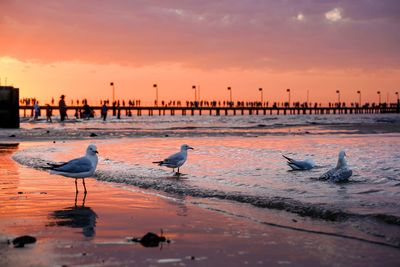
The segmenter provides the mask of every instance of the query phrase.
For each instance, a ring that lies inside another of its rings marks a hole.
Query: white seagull
[[[195,149],[185,144],[184,143],[181,147],[181,151],[172,155],[165,159],[161,161],[158,161],[152,162],[159,165],[160,166],[165,166],[173,169],[174,172],[176,167],[178,170],[176,174],[179,175],[179,168],[186,162],[187,158],[187,150],[192,149],[192,150]]]
[[[315,167],[315,165],[314,161],[310,159],[302,160],[295,160],[288,157],[284,155],[281,155],[288,160],[287,164],[294,170],[309,170]]]
[[[343,150],[339,152],[339,155],[337,165],[335,168],[331,169],[325,173],[321,176],[320,175],[320,179],[324,180],[328,180],[334,182],[347,182],[349,178],[352,174],[352,170],[347,166],[347,163],[345,159],[346,154]]]
[[[52,174],[56,174],[68,177],[75,178],[76,193],[77,191],[78,193],[77,182],[78,177],[83,179],[84,192],[87,193],[84,179],[93,175],[96,169],[98,161],[98,153],[97,149],[95,145],[91,144],[87,148],[85,156],[68,161],[68,162],[56,164],[48,163],[51,166],[46,168],[51,170],[50,173]]]

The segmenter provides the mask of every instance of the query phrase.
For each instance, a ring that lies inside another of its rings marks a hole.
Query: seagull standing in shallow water
[[[352,174],[352,170],[347,166],[347,163],[345,159],[346,154],[343,150],[339,152],[339,155],[337,165],[335,168],[331,169],[327,172],[320,176],[320,179],[324,180],[328,180],[334,182],[347,182],[349,178]]]
[[[67,162],[58,164],[47,163],[51,166],[46,168],[49,169],[51,174],[56,174],[68,177],[75,178],[76,193],[78,192],[77,181],[78,177],[83,179],[84,193],[86,194],[87,192],[84,179],[93,175],[96,169],[98,161],[98,153],[97,149],[95,145],[91,144],[87,148],[85,156],[71,160]]]
[[[311,160],[308,159],[303,161],[297,160],[292,159],[284,155],[281,155],[288,160],[287,164],[293,169],[291,170],[309,170],[315,167],[315,163]]]
[[[165,159],[161,161],[158,161],[152,162],[159,165],[160,166],[165,166],[173,169],[173,173],[175,170],[175,168],[178,168],[176,175],[180,175],[179,168],[186,162],[187,158],[187,150],[192,149],[192,150],[195,149],[185,144],[181,146],[181,151],[172,155]]]

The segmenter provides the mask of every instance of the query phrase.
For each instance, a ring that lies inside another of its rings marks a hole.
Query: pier
[[[108,107],[108,114],[119,117],[124,116],[140,116],[144,115],[149,116],[163,116],[168,115],[172,116],[176,115],[187,116],[201,115],[218,116],[225,116],[232,115],[236,116],[245,115],[304,115],[341,114],[373,114],[396,113],[400,113],[400,104],[392,104],[390,105],[386,105],[362,107],[241,107],[243,106],[233,107],[226,106],[220,107],[203,107],[151,106],[132,106]],[[21,116],[25,117],[33,116],[33,106],[19,106]],[[68,115],[74,115],[79,114],[83,110],[82,106],[68,106]],[[94,112],[95,116],[100,116],[101,106],[92,106],[90,107]],[[51,106],[54,115],[58,115],[59,106]],[[46,106],[40,106],[42,117],[46,110]]]

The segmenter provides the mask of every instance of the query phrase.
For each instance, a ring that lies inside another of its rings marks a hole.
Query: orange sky
[[[229,100],[228,85],[232,88],[234,100],[256,101],[260,99],[258,88],[263,87],[265,99],[271,101],[287,101],[286,88],[291,88],[293,101],[305,101],[308,89],[311,101],[325,102],[337,100],[336,90],[340,90],[342,101],[358,101],[357,90],[361,90],[363,101],[378,102],[377,90],[382,91],[382,100],[395,101],[395,92],[400,91],[400,55],[398,47],[400,42],[400,21],[399,17],[400,5],[398,1],[308,1],[213,1],[88,1],[0,0],[0,39],[9,41],[0,43],[0,78],[2,86],[6,82],[20,88],[20,97],[36,97],[45,102],[66,93],[68,99],[85,98],[94,101],[111,97],[110,81],[115,83],[117,98],[141,99],[147,103],[155,99],[154,83],[158,84],[160,100],[194,100],[192,85],[200,86],[201,98],[209,100]]]

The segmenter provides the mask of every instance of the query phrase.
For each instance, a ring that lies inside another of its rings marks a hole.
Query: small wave
[[[384,118],[379,118],[381,119],[376,119],[375,122],[382,123],[394,123],[398,122],[398,121],[394,119]]]
[[[129,172],[114,173],[116,171],[100,170],[96,172],[96,179],[102,181],[128,184],[145,189],[150,189],[164,192],[169,194],[202,198],[212,198],[233,201],[240,203],[249,204],[255,207],[286,211],[301,216],[330,221],[342,222],[351,219],[360,219],[358,220],[371,219],[383,223],[396,225],[400,225],[400,217],[394,215],[382,214],[358,214],[346,211],[339,208],[324,204],[319,204],[305,203],[294,199],[274,196],[260,196],[252,195],[240,192],[229,192],[200,188],[179,180],[162,178],[156,176],[148,177],[135,175],[136,171],[132,167]],[[153,173],[158,172],[154,169]]]
[[[366,194],[375,193],[383,191],[384,190],[378,189],[373,189],[369,190],[356,193],[358,194]]]
[[[168,172],[157,169],[153,169],[135,165],[128,168],[124,168],[105,170],[101,169],[97,170],[94,178],[101,181],[127,184],[145,189],[150,189],[176,195],[203,198],[212,198],[233,201],[252,205],[259,208],[263,208],[287,211],[304,217],[308,217],[330,221],[345,221],[351,218],[363,219],[368,218],[389,224],[400,225],[400,217],[384,214],[357,214],[345,211],[339,208],[324,204],[319,204],[305,203],[294,199],[275,196],[261,196],[253,195],[241,192],[229,192],[198,187],[190,184],[184,180],[168,179],[165,178]],[[26,154],[16,152],[12,158],[21,164],[34,168],[41,169],[50,161],[40,158],[27,156]]]

